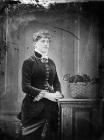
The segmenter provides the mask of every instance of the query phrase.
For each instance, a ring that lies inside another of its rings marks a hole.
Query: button
[[[46,77],[46,81],[48,81],[48,77]]]
[[[44,86],[47,87],[47,83],[45,83]]]
[[[49,74],[49,71],[46,71],[46,74]]]
[[[49,67],[46,63],[45,67]]]
[[[48,76],[47,74],[46,79],[49,79],[49,75]]]

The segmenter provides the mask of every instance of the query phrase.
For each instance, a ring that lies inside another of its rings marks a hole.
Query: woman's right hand
[[[54,93],[47,93],[49,92],[45,93],[45,94],[44,98],[48,99],[54,102],[58,101],[56,99],[56,95],[55,97]]]

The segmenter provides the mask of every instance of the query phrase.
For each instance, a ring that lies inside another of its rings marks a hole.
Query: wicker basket
[[[97,96],[98,91],[97,90],[98,88],[97,84],[95,84],[90,82],[86,83],[82,82],[79,82],[75,83],[70,83],[71,96],[74,98],[96,98]]]

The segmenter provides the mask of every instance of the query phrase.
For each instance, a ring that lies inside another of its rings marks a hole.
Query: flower
[[[88,83],[86,82],[98,83],[98,78],[92,78],[88,75],[87,74],[79,75],[74,75],[70,76],[70,74],[65,74],[63,78],[65,81],[68,81],[68,83],[74,83],[81,82]]]

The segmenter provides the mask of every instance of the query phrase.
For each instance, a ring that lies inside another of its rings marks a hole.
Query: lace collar
[[[39,53],[35,51],[34,54],[35,58],[40,59],[42,63],[47,63],[48,61],[48,56],[47,58],[41,57],[43,56]]]

